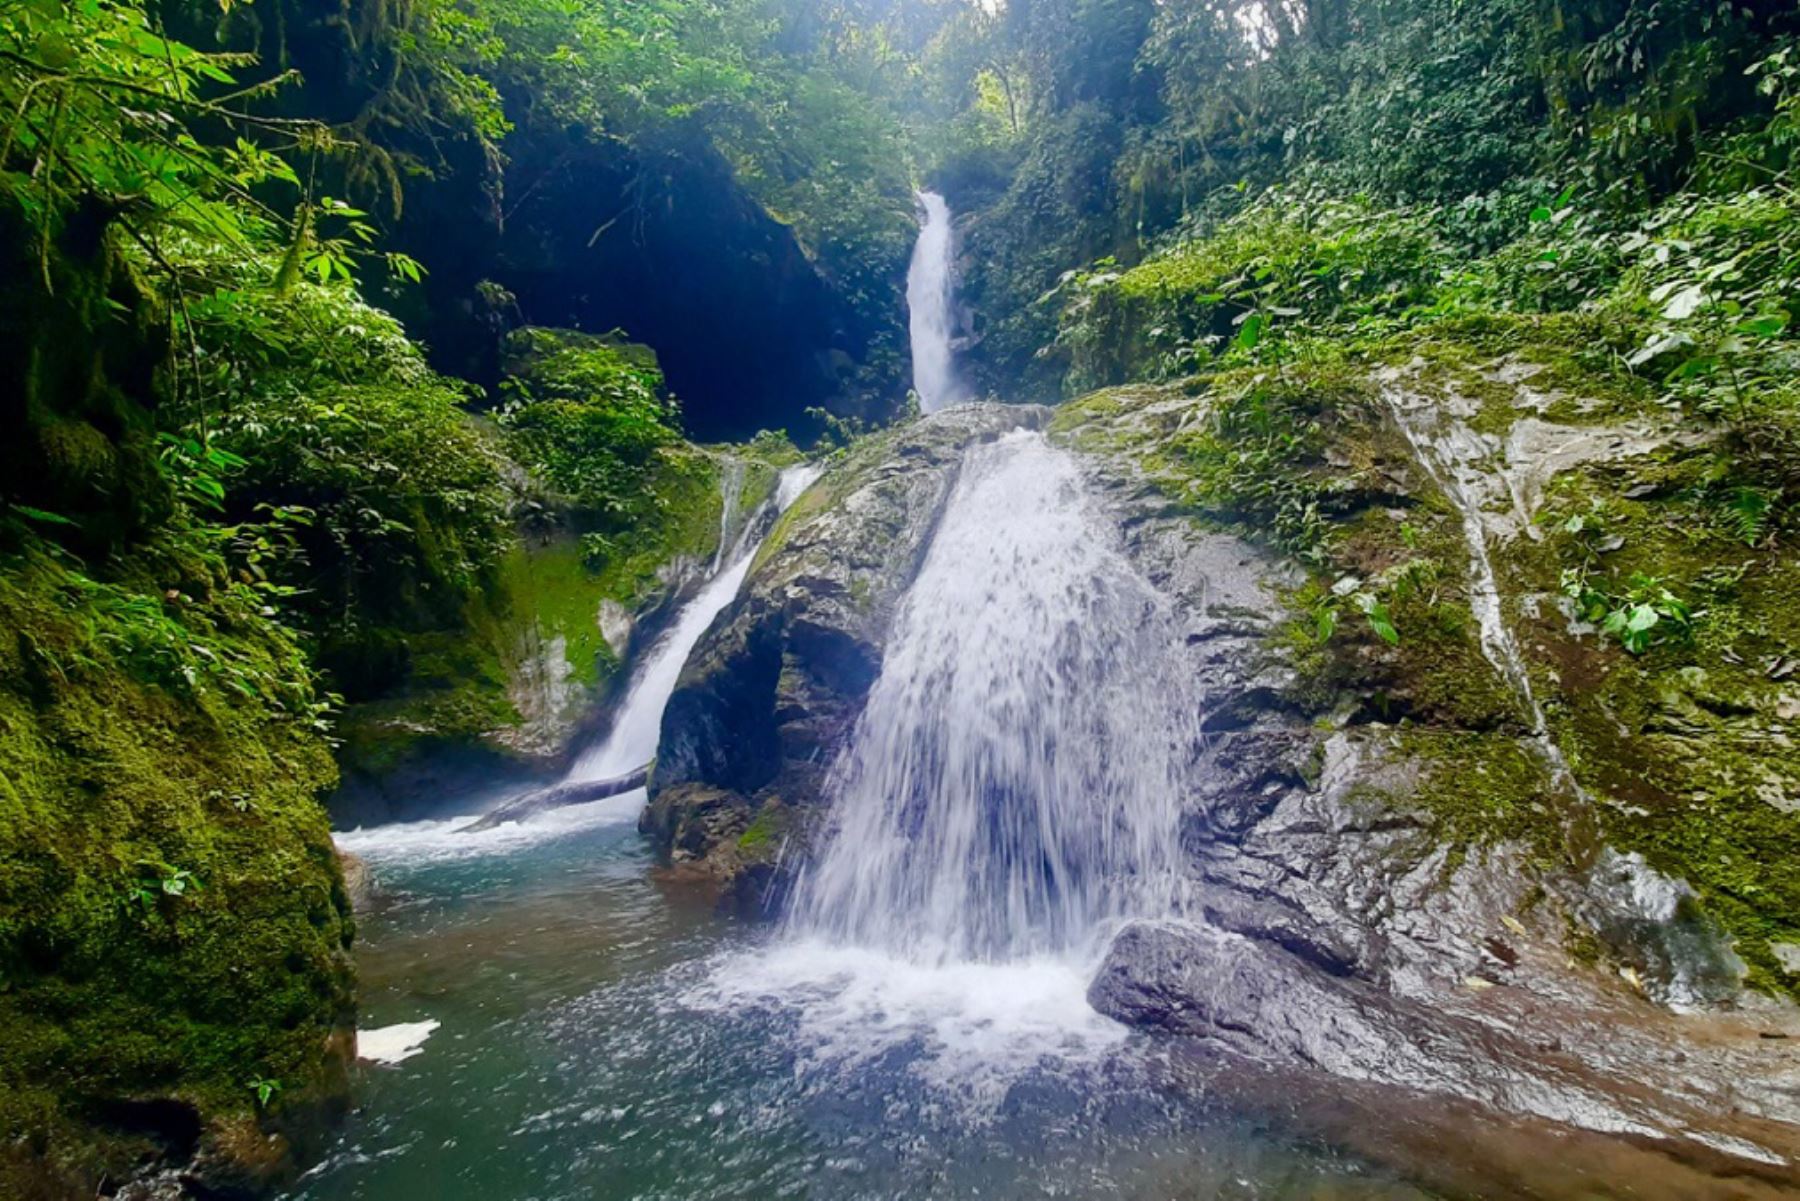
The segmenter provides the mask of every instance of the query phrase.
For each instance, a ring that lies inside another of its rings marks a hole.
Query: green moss
[[[776,842],[785,831],[787,823],[786,809],[779,802],[771,801],[762,806],[750,824],[738,838],[737,845],[741,851],[752,852],[768,848]]]
[[[1362,343],[1358,353],[1372,365],[1404,367],[1423,384],[1450,387],[1479,403],[1482,411],[1473,424],[1484,432],[1500,434],[1527,411],[1518,407],[1518,384],[1507,379],[1520,380],[1545,399],[1547,419],[1569,424],[1600,423],[1652,410],[1663,394],[1653,381],[1626,368],[1625,360],[1642,342],[1642,329],[1611,314],[1583,312],[1543,314],[1494,311],[1436,319],[1413,329]]]
[[[1560,613],[1548,608],[1530,628],[1530,641],[1546,648],[1555,673],[1546,679],[1551,722],[1580,777],[1597,797],[1596,816],[1604,840],[1693,885],[1705,910],[1731,934],[1755,986],[1800,995],[1800,978],[1781,969],[1768,944],[1800,938],[1800,883],[1790,868],[1800,853],[1800,761],[1789,748],[1800,731],[1800,682],[1771,678],[1773,667],[1800,653],[1800,547],[1777,520],[1747,546],[1740,514],[1730,506],[1739,489],[1762,484],[1743,475],[1744,461],[1709,446],[1676,445],[1632,460],[1565,473],[1550,486],[1539,524],[1549,533],[1543,543],[1521,540],[1507,547],[1502,564],[1525,587],[1554,595],[1568,570],[1604,590],[1647,578],[1685,600],[1694,613],[1691,630],[1674,629],[1637,655],[1594,633],[1571,636]],[[1569,517],[1583,517],[1579,533],[1568,529]]]
[[[0,1127],[30,1132],[75,1121],[111,1098],[173,1095],[191,1102],[209,1117],[247,1117],[253,1110],[249,1079],[278,1078],[288,1099],[303,1100],[326,1079],[328,1037],[353,1018],[347,948],[354,929],[318,795],[336,777],[328,747],[300,700],[312,687],[290,638],[258,613],[257,603],[214,573],[212,591],[174,599],[136,594],[213,655],[237,664],[242,677],[165,675],[133,645],[152,609],[120,611],[111,598],[130,594],[127,585],[92,585],[54,561],[12,559],[0,567],[0,925]],[[130,1149],[83,1136],[73,1166],[82,1174],[129,1169]],[[163,888],[165,878],[193,884],[178,894]]]
[[[1565,862],[1564,809],[1547,791],[1544,759],[1528,740],[1501,733],[1413,725],[1397,733],[1399,749],[1421,767],[1417,789],[1406,799],[1432,816],[1439,838],[1446,843],[1473,847],[1490,846],[1502,842],[1518,842],[1530,848],[1538,865],[1548,868]]]
[[[775,554],[789,543],[794,532],[811,517],[831,507],[837,499],[828,476],[802,494],[777,521],[758,549],[752,565],[752,573],[761,569]]]
[[[719,453],[682,444],[661,450],[648,471],[644,487],[650,501],[646,518],[618,533],[587,539],[587,558],[594,573],[595,597],[615,600],[633,610],[658,586],[658,572],[680,555],[710,560],[718,544],[721,503]],[[754,481],[763,480],[772,487],[772,477],[763,473],[746,471],[745,490],[749,492]]]
[[[657,450],[641,484],[649,501],[644,519],[612,534],[580,531],[589,518],[580,510],[560,512],[548,526],[524,532],[501,559],[491,587],[468,598],[453,629],[391,632],[405,644],[405,684],[385,696],[352,706],[343,721],[344,764],[376,775],[389,772],[435,743],[485,744],[500,750],[506,732],[525,720],[511,700],[523,680],[541,669],[541,657],[559,644],[567,682],[591,699],[619,668],[621,662],[603,634],[598,617],[603,603],[614,602],[629,614],[639,612],[665,594],[667,569],[681,558],[704,564],[716,554],[720,532],[722,463],[729,456],[745,466],[737,511],[746,518],[773,493],[780,463],[799,456],[784,438],[768,436],[746,446],[699,447],[680,442]]]

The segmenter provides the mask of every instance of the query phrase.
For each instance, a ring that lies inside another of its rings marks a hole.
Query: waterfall
[[[929,413],[970,399],[955,370],[953,340],[956,324],[954,306],[954,241],[948,208],[943,196],[927,191],[918,194],[921,222],[907,277],[913,380],[923,411]]]
[[[1168,606],[1115,548],[1113,530],[1093,513],[1073,459],[1034,433],[1020,432],[971,449],[918,577],[904,602],[866,708],[827,785],[835,824],[817,861],[802,872],[786,926],[793,937],[877,952],[924,966],[1019,963],[1034,958],[1088,959],[1122,918],[1170,913],[1177,895],[1181,785],[1198,737],[1190,689],[1178,665],[1179,628]]]
[[[690,653],[713,620],[736,596],[750,567],[768,521],[749,521],[727,553],[723,542],[729,525],[722,525],[719,566],[703,588],[681,608],[670,628],[654,644],[630,684],[607,737],[577,760],[568,777],[571,781],[604,780],[634,771],[654,758],[659,738],[662,715]],[[818,478],[822,468],[804,463],[782,470],[767,515],[771,519],[795,500]],[[728,493],[741,491],[742,463],[734,485],[731,471],[725,473],[724,485]]]
[[[672,624],[653,645],[633,677],[609,735],[577,759],[564,784],[607,780],[635,771],[655,757],[663,712],[689,654],[714,619],[735,597],[774,518],[796,500],[822,473],[820,466],[803,464],[783,469],[770,501],[743,523],[725,556],[723,568],[714,572],[701,590],[683,605]],[[641,788],[595,802],[529,807],[529,800],[553,789],[499,798],[496,807],[472,825],[467,815],[382,825],[335,833],[338,847],[378,863],[422,863],[518,852],[590,827],[634,819],[644,800]],[[742,475],[727,471],[722,482],[727,497],[741,491]],[[524,804],[514,815],[506,810]]]

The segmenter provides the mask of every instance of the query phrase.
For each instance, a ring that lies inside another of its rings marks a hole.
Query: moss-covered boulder
[[[536,775],[559,769],[578,735],[594,721],[619,684],[621,667],[742,534],[745,524],[773,488],[779,468],[798,457],[790,442],[776,434],[742,446],[701,447],[682,438],[653,352],[620,337],[531,327],[515,331],[507,341],[507,378],[491,438],[508,461],[518,534],[482,588],[466,595],[456,620],[439,628],[389,631],[405,661],[398,683],[352,707],[345,724],[346,787],[333,804],[341,822],[388,818],[410,795],[442,796],[470,779]]]
[[[168,1169],[216,1186],[263,1190],[282,1180],[324,1116],[345,1103],[355,1015],[348,950],[354,927],[319,796],[336,778],[306,667],[291,636],[267,620],[254,593],[228,581],[215,560],[178,540],[141,554],[120,578],[94,579],[39,551],[6,556],[0,576],[0,1023],[0,1194],[12,1197],[86,1196],[138,1173]]]

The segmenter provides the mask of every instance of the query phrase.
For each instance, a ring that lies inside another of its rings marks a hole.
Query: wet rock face
[[[1772,1069],[1770,1054],[1753,1040],[1722,1044],[1710,1038],[1717,1030],[1693,1031],[1706,1041],[1685,1051],[1670,1050],[1680,1032],[1628,1005],[1554,988],[1546,976],[1533,987],[1493,987],[1475,994],[1480,1000],[1400,996],[1359,976],[1333,976],[1259,936],[1233,934],[1200,923],[1139,923],[1121,931],[1088,993],[1096,1008],[1133,1025],[1200,1040],[1270,1064],[1310,1069],[1345,1082],[1368,1083],[1470,1102],[1487,1110],[1653,1143],[1679,1158],[1708,1162],[1720,1153],[1787,1181],[1799,1140],[1792,1124],[1793,1070]]]
[[[1517,782],[1498,779],[1492,747],[1507,746],[1530,778],[1516,804],[1553,812],[1555,785],[1527,727],[1459,727],[1442,715],[1398,725],[1376,720],[1391,675],[1338,675],[1329,697],[1304,688],[1286,602],[1300,578],[1268,552],[1200,526],[1170,506],[1164,481],[1150,479],[1127,425],[1157,440],[1196,410],[1193,397],[1170,395],[1133,405],[1103,421],[1105,437],[1073,439],[1088,451],[1093,480],[1139,566],[1190,614],[1187,668],[1201,684],[1204,738],[1185,805],[1183,839],[1192,871],[1189,909],[1176,920],[1132,924],[1118,935],[1090,988],[1090,1003],[1119,1021],[1346,1082],[1469,1100],[1490,1111],[1648,1141],[1692,1162],[1753,1161],[1785,1180],[1800,1160],[1800,1060],[1786,1050],[1800,1026],[1791,1007],[1739,992],[1715,928],[1694,912],[1690,890],[1611,850],[1577,857],[1525,836],[1534,828],[1510,819]],[[1547,481],[1598,454],[1631,455],[1642,442],[1579,431],[1540,437],[1552,453],[1509,460],[1533,497],[1505,532],[1523,541]],[[1445,788],[1486,809],[1487,830],[1445,824]],[[1646,999],[1644,990],[1675,1001],[1729,997],[1736,1008],[1683,1017]],[[1421,749],[1433,743],[1489,748],[1463,761]],[[1426,486],[1389,467],[1396,491]],[[1597,965],[1585,940],[1606,946]]]
[[[765,545],[740,597],[699,643],[665,712],[659,752],[642,827],[673,863],[697,868],[727,885],[745,904],[759,904],[773,881],[767,867],[794,838],[803,841],[832,756],[848,734],[878,673],[893,614],[922,560],[968,444],[1046,420],[1045,409],[981,404],[944,411],[861,444],[794,505]]]
[[[1307,577],[1274,553],[1193,519],[1142,452],[1195,420],[1196,397],[1172,391],[1123,403],[1093,438],[1057,419],[1051,431],[1084,453],[1091,488],[1137,568],[1185,614],[1184,669],[1198,684],[1202,729],[1181,819],[1190,893],[1184,913],[1122,930],[1091,985],[1094,1007],[1131,1025],[1348,1085],[1462,1100],[1492,1112],[1648,1142],[1694,1164],[1727,1162],[1784,1180],[1800,1160],[1800,1021],[1789,1006],[1734,990],[1733,1008],[1679,1015],[1644,994],[1676,999],[1647,979],[1657,967],[1719,945],[1686,894],[1627,856],[1563,845],[1549,767],[1468,629],[1459,657],[1391,662],[1394,654],[1421,654],[1423,638],[1389,649],[1357,626],[1341,632],[1331,652],[1367,669],[1323,674],[1293,637],[1289,600]],[[798,507],[738,603],[702,644],[668,713],[647,828],[674,862],[701,868],[743,909],[778,909],[786,870],[805,856],[825,773],[879,671],[887,630],[953,482],[962,442],[1041,418],[1027,410],[951,410],[859,452]],[[1378,529],[1394,524],[1380,510],[1406,504],[1408,522],[1442,524],[1437,547],[1459,548],[1463,535],[1424,477],[1397,458],[1377,465],[1385,481],[1363,506]],[[1634,454],[1635,441],[1535,432],[1557,461],[1529,479],[1509,533],[1523,545],[1555,479],[1600,454]],[[1428,677],[1441,663],[1480,679],[1446,684]],[[1457,705],[1455,693],[1478,687],[1503,701]],[[1429,706],[1390,703],[1405,692],[1452,697]],[[1458,576],[1440,587],[1468,615]]]

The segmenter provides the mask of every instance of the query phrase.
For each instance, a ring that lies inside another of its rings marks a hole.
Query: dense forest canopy
[[[1391,647],[1407,633],[1406,590],[1334,594],[1333,494],[1293,461],[1321,459],[1331,371],[1465,349],[1530,355],[1691,421],[1717,451],[1679,491],[1695,529],[1769,556],[1800,522],[1800,401],[1793,325],[1799,293],[1800,10],[1773,0],[3,0],[0,20],[0,880],[0,1121],[60,1131],[115,1099],[175,1087],[206,1111],[264,1116],[281,1081],[296,1098],[323,1079],[317,1047],[347,1012],[350,917],[317,798],[339,777],[403,760],[414,738],[492,742],[536,720],[507,688],[520,614],[555,632],[554,676],[597,697],[624,653],[599,637],[596,604],[648,614],[667,599],[674,564],[717,554],[721,481],[748,462],[765,493],[779,465],[908,417],[905,282],[918,187],[943,192],[958,218],[966,370],[986,397],[1032,402],[1213,371],[1247,384],[1181,452],[1200,465],[1183,503],[1230,518],[1314,573],[1300,600],[1321,646],[1343,622]],[[1733,582],[1603,570],[1598,517],[1575,515],[1558,532],[1567,596],[1634,657],[1679,642],[1732,654],[1736,632],[1694,616]],[[1694,882],[1759,949],[1747,953],[1758,984],[1785,988],[1765,944],[1800,903],[1775,854],[1694,868]],[[248,1004],[228,963],[246,943],[273,965]],[[135,1155],[134,1144],[62,1165],[83,1181]],[[1792,833],[1756,824],[1757,848],[1792,847]]]

